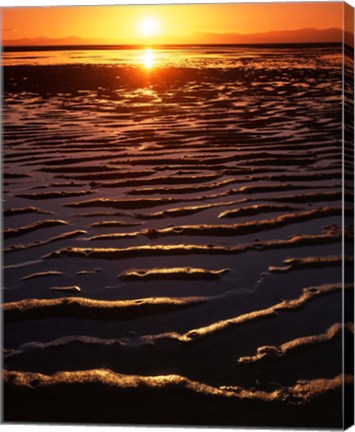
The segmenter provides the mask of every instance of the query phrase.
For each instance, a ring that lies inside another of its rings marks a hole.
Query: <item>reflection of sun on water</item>
[[[151,49],[146,49],[143,54],[142,61],[143,64],[145,68],[150,69],[153,67],[154,63],[154,57],[153,50]]]

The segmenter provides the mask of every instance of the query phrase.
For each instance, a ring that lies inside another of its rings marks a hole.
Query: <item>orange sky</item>
[[[154,42],[163,43],[167,41],[167,36],[172,35],[178,38],[185,38],[198,32],[219,33],[238,33],[242,34],[308,28],[324,29],[337,27],[342,29],[343,11],[343,3],[339,2],[307,3],[277,3],[181,5],[123,6],[55,7],[9,8],[3,9],[3,40],[41,37],[60,38],[71,36],[76,36],[93,39],[97,38],[119,43],[143,43],[154,37]],[[154,21],[153,36],[144,34],[141,22],[148,18]],[[191,36],[190,43],[195,42]]]

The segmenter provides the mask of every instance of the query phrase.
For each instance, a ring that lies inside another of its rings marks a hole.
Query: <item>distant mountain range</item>
[[[271,31],[266,33],[244,34],[220,34],[198,33],[194,35],[194,40],[200,42],[221,44],[228,43],[238,44],[279,43],[312,43],[335,42],[342,42],[342,30],[337,28],[332,28],[323,30],[319,30],[311,28],[305,28],[307,29],[278,31]]]
[[[83,45],[138,44],[221,44],[250,44],[311,43],[330,43],[342,41],[342,30],[337,28],[332,28],[321,30],[310,28],[295,30],[273,31],[261,33],[248,34],[226,33],[227,34],[201,32],[193,34],[187,37],[175,36],[159,36],[147,39],[143,39],[133,38],[131,41],[114,39],[98,39],[84,38],[73,36],[62,38],[52,38],[44,37],[28,38],[9,40],[4,40],[3,45],[5,46],[58,46]],[[354,46],[354,35],[350,33],[345,32],[345,40],[348,45]]]
[[[54,46],[61,45],[59,46],[70,45],[77,45],[96,44],[100,44],[102,43],[100,39],[94,40],[73,36],[69,36],[71,37],[59,38],[40,37],[32,38],[27,38],[8,40],[4,40],[3,43],[4,46]]]

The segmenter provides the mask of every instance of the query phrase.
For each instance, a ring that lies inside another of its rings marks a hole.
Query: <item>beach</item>
[[[342,258],[345,245],[353,245],[352,214],[353,149],[351,135],[343,147],[342,50],[340,43],[274,46],[204,46],[147,48],[10,51],[4,54],[3,158],[4,240],[4,417],[6,421],[267,427],[342,427],[343,386],[351,390],[354,378],[344,370],[342,362],[343,339],[353,339],[353,322],[344,320],[342,305],[353,298],[353,290],[341,271],[352,274],[353,257]]]

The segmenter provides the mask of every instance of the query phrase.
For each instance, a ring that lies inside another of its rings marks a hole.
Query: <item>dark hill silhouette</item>
[[[182,37],[171,35],[163,36],[159,36],[145,40],[133,38],[134,42],[126,40],[110,39],[101,39],[83,38],[75,36],[71,36],[63,38],[56,38],[42,37],[6,40],[4,42],[4,46],[45,46],[96,45],[148,43],[151,44],[260,44],[301,43],[334,43],[342,41],[342,30],[338,28],[331,28],[322,30],[311,28],[303,28],[305,29],[294,30],[274,31],[250,34],[197,32],[186,37]],[[346,43],[353,46],[353,34],[346,32],[345,37]]]

